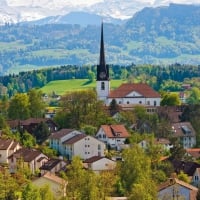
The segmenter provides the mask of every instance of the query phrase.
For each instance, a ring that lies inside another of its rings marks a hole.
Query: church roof
[[[120,86],[120,87],[115,90],[111,91],[109,95],[109,98],[121,98],[125,97],[132,92],[136,92],[140,94],[144,97],[149,98],[160,98],[160,94],[151,88],[151,87],[144,83],[125,83]]]

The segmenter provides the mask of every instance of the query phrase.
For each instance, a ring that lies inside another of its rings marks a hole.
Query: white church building
[[[131,105],[135,105],[154,106],[160,106],[160,104],[161,98],[159,93],[155,91],[155,90],[145,83],[127,83],[123,84],[118,88],[112,91],[110,89],[109,67],[106,63],[105,60],[104,44],[103,31],[103,24],[102,22],[101,31],[100,52],[99,66],[98,64],[97,67],[96,88],[98,99],[99,99],[105,102],[106,105],[110,105],[111,101],[115,99],[117,104],[126,105],[130,104]]]

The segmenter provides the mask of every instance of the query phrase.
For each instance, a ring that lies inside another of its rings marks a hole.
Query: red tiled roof
[[[148,98],[159,98],[160,96],[160,94],[154,90],[148,85],[144,83],[125,83],[120,86],[120,87],[115,90],[111,91],[109,95],[109,98],[120,98],[125,97],[129,94],[134,91],[140,94],[141,94],[141,96]]]
[[[125,125],[102,125],[101,127],[104,131],[107,137],[110,138],[127,138],[129,137],[129,133],[128,132],[124,126]]]
[[[82,139],[88,136],[84,134],[79,134],[77,135],[76,135],[73,137],[63,142],[63,144],[73,144]]]
[[[200,158],[200,148],[190,148],[186,149],[186,152],[189,154],[193,157],[197,159]]]
[[[51,134],[52,135],[48,138],[53,139],[59,139],[73,131],[75,130],[73,129],[62,129],[58,131]]]

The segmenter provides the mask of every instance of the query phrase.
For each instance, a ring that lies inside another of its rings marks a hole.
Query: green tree
[[[36,118],[42,117],[44,113],[45,105],[44,101],[42,99],[42,91],[40,91],[42,90],[32,89],[28,91],[29,104],[30,116]]]
[[[178,174],[178,179],[183,181],[187,183],[190,183],[190,179],[189,176],[182,171]]]
[[[43,184],[43,186],[39,188],[39,192],[40,194],[41,200],[54,200],[54,198],[53,194],[50,189],[50,186],[45,184],[44,186]]]
[[[28,183],[24,188],[22,192],[22,200],[41,200],[39,189],[37,187],[30,183]]]
[[[39,123],[37,127],[34,129],[33,133],[36,138],[37,143],[41,144],[42,143],[50,136],[50,132],[46,123],[44,122],[40,122],[42,123]]]
[[[25,131],[25,132],[22,133],[21,138],[21,144],[22,142],[23,146],[28,147],[34,147],[36,145],[36,141],[35,137],[34,137],[29,133]]]
[[[143,192],[142,197],[137,196],[140,200],[143,197],[147,197],[148,195],[148,199],[156,199],[156,194],[155,183],[152,178],[151,164],[151,160],[149,158],[145,153],[139,146],[135,145],[135,146],[129,149],[124,150],[122,155],[123,159],[123,161],[121,164],[119,169],[120,169],[119,173],[121,178],[121,181],[126,192],[126,194],[132,198],[132,196],[136,195],[136,189],[138,189]],[[146,186],[146,190],[144,189]]]
[[[13,119],[18,119],[23,120],[29,118],[30,114],[29,109],[29,96],[28,98],[27,94],[22,93],[18,93],[16,94],[11,98],[8,110],[8,116],[9,118],[15,120]]]
[[[186,101],[187,101],[188,104],[200,104],[200,89],[196,87],[193,87],[191,91],[190,90],[190,94]]]
[[[105,111],[104,105],[101,101],[97,100],[97,97],[95,91],[91,90],[83,90],[85,91],[80,91],[72,92],[68,93],[62,97],[61,102],[61,106],[62,110],[58,113],[59,116],[56,115],[55,119],[57,123],[62,122],[63,126],[70,128],[79,128],[85,125],[90,125],[95,127],[99,127],[100,125],[112,120]],[[64,121],[63,119],[61,116],[64,116]]]
[[[181,102],[179,97],[177,93],[165,93],[161,101],[161,106],[170,106],[181,105]]]
[[[17,200],[17,199],[16,195],[15,195],[17,191],[20,191],[19,186],[15,180],[11,175],[7,169],[2,168],[1,170],[0,177],[0,200]]]

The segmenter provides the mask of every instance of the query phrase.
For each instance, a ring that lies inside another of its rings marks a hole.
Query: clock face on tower
[[[99,74],[100,78],[104,79],[102,78],[106,78],[106,73],[104,72],[100,72],[100,76]]]

